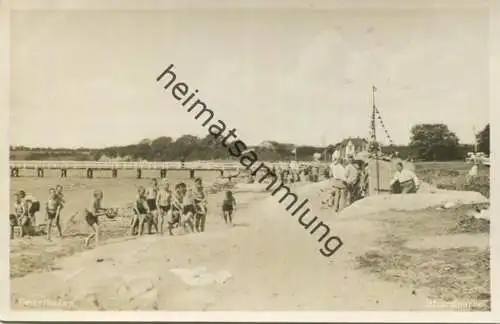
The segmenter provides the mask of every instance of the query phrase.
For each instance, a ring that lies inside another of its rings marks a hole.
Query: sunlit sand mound
[[[488,199],[478,192],[468,191],[448,191],[440,190],[433,193],[399,194],[395,195],[374,195],[358,201],[341,212],[340,216],[357,216],[377,213],[388,210],[411,211],[440,206],[448,204],[459,205],[482,204],[487,203]]]

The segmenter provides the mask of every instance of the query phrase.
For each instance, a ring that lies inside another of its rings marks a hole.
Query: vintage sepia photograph
[[[54,7],[10,10],[9,207],[9,228],[3,227],[9,244],[10,304],[11,311],[173,311],[177,312],[272,311],[347,311],[492,312],[490,221],[490,179],[493,153],[490,144],[490,65],[489,10],[487,5],[446,6],[437,1],[425,1],[430,6],[346,6],[284,5],[210,6],[211,0],[192,8],[185,6],[140,10],[100,7],[71,9],[82,1],[59,1]]]

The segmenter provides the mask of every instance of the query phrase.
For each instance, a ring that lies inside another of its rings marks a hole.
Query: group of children
[[[33,196],[27,194],[22,189],[14,194],[14,213],[10,215],[11,238],[14,238],[14,227],[19,227],[20,231],[19,235],[23,237],[27,234],[34,234],[36,226],[36,213],[40,211],[40,201]],[[55,226],[60,237],[62,237],[62,231],[60,223],[61,213],[65,203],[62,185],[58,185],[54,188],[49,188],[49,196],[45,205],[47,225],[47,239],[51,240],[52,227]]]
[[[174,228],[182,228],[186,231],[195,232],[204,232],[208,206],[207,194],[203,186],[202,178],[195,178],[193,188],[189,188],[184,182],[176,183],[173,193],[170,188],[170,184],[166,181],[160,187],[157,180],[153,179],[149,188],[139,187],[137,196],[133,204],[134,215],[131,220],[130,235],[143,235],[145,225],[150,235],[153,228],[160,236],[164,233],[163,229],[166,222],[169,234],[173,235]],[[21,230],[20,237],[24,236],[28,232],[32,232],[36,223],[35,215],[40,209],[40,203],[34,197],[26,195],[24,191],[20,191],[15,194],[14,213],[10,215],[11,237],[14,236],[14,229],[17,225]],[[91,232],[84,242],[85,247],[89,246],[91,240],[95,238],[95,245],[99,244],[99,217],[105,215],[111,218],[117,214],[116,209],[102,207],[103,196],[102,190],[94,190],[92,196],[91,203],[84,211],[84,218]],[[51,233],[54,225],[57,229],[59,236],[63,236],[60,222],[62,210],[65,204],[62,184],[49,189],[49,196],[45,205],[45,211],[47,223],[46,231],[48,240],[51,240]],[[227,191],[222,204],[222,215],[226,224],[231,224],[236,202],[231,191]]]
[[[133,205],[134,215],[131,222],[131,235],[142,235],[144,231],[144,226],[148,225],[148,232],[150,235],[153,227],[157,234],[163,235],[164,224],[166,223],[169,234],[173,236],[173,230],[178,227],[191,232],[203,232],[205,229],[205,225],[208,208],[207,194],[204,188],[201,178],[196,178],[194,182],[194,187],[189,189],[185,182],[177,183],[172,193],[169,182],[165,181],[164,185],[160,187],[156,179],[152,179],[152,186],[146,190],[143,186],[138,188],[138,195]],[[235,201],[230,190],[228,191],[222,205],[223,209],[223,215],[226,223],[233,221],[231,218],[235,205]]]

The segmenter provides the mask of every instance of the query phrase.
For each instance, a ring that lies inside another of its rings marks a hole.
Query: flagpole
[[[378,195],[380,192],[380,175],[379,177],[380,172],[379,167],[380,169],[379,160],[379,150],[377,142],[376,133],[375,116],[376,112],[375,97],[376,88],[373,84],[372,89],[372,101],[373,105],[372,110],[372,127],[374,144],[376,147],[376,153],[375,157],[376,161],[376,178],[377,189],[376,191]]]
[[[473,129],[474,141],[474,153],[477,154],[478,142],[477,143],[476,130],[475,125],[473,125]]]

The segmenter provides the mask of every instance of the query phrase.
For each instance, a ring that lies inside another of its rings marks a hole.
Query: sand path
[[[60,270],[42,273],[34,273],[11,281],[11,293],[16,300],[13,309],[40,307],[60,309],[99,310],[275,310],[414,310],[425,309],[429,304],[424,290],[414,292],[412,288],[381,280],[356,268],[354,258],[370,249],[372,244],[378,237],[376,225],[367,218],[352,218],[338,217],[325,210],[320,210],[318,199],[319,190],[327,186],[326,182],[305,185],[294,190],[300,197],[314,199],[313,214],[330,224],[333,232],[344,240],[344,246],[328,259],[318,252],[322,245],[297,222],[297,216],[292,216],[277,202],[275,197],[269,197],[253,203],[244,210],[237,211],[236,226],[230,228],[218,227],[204,233],[173,237],[148,236],[133,240],[108,245],[62,259],[58,263]],[[199,286],[191,286],[169,270],[173,268],[197,269],[201,267],[213,272],[224,270],[232,275],[223,283],[215,283]],[[98,257],[103,262],[95,262]]]

